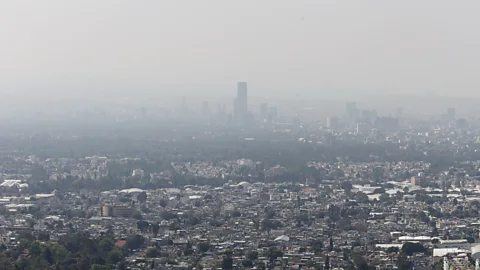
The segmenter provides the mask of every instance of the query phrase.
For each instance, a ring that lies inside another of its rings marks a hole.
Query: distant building
[[[248,100],[247,87],[247,83],[245,82],[238,82],[237,87],[237,95],[235,105],[236,120],[243,125],[246,121],[248,110]]]
[[[102,208],[102,216],[107,217],[127,217],[133,215],[134,211],[135,210],[129,207],[130,206],[122,205],[104,205]]]
[[[272,177],[282,175],[286,173],[287,171],[287,169],[286,168],[279,165],[272,167],[269,169],[265,171],[265,176],[269,176]]]
[[[202,106],[202,113],[204,116],[209,114],[209,102],[207,101],[203,101]]]
[[[135,169],[134,171],[133,169],[132,176],[133,177],[144,177],[144,170],[139,169]]]
[[[371,110],[365,109],[361,111],[361,120],[365,122],[374,123],[377,119],[377,111],[375,110]]]
[[[237,165],[242,166],[251,167],[249,168],[254,168],[254,161],[249,159],[241,158],[243,159],[240,159],[236,161]]]
[[[327,128],[333,130],[337,130],[339,127],[340,126],[338,117],[333,116],[331,117],[327,117]]]
[[[357,107],[356,102],[347,102],[345,107],[348,120],[353,123],[357,119],[358,115],[358,111]]]
[[[391,130],[396,130],[398,127],[398,119],[393,117],[379,117],[377,118],[376,118],[374,126],[379,130],[384,130],[382,131]]]
[[[101,209],[101,216],[107,217],[111,217],[112,215],[112,206],[110,205],[104,205]]]
[[[403,108],[397,108],[395,112],[395,118],[400,119],[403,117]]]
[[[410,178],[410,183],[413,185],[419,186],[421,183],[421,181],[419,177],[416,177],[414,176]]]
[[[260,116],[262,120],[266,120],[268,117],[268,104],[266,103],[262,103],[260,106]]]
[[[455,120],[456,116],[456,112],[455,108],[448,108],[447,111],[447,117],[448,121],[452,121]]]
[[[277,107],[270,107],[269,112],[268,118],[268,122],[271,123],[275,121],[277,121],[278,117],[278,112]]]
[[[371,125],[369,123],[365,122],[359,122],[356,124],[355,135],[365,135],[365,136],[369,134],[370,133]]]
[[[464,129],[468,128],[468,123],[466,119],[464,118],[460,118],[455,121],[455,127],[459,129]]]

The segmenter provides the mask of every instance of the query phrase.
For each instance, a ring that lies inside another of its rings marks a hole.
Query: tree
[[[364,193],[360,191],[358,191],[355,195],[355,200],[359,203],[368,203],[369,201],[368,196]]]
[[[368,270],[369,268],[367,262],[364,257],[358,254],[354,254],[352,257],[354,263],[357,268],[357,269],[362,270]]]
[[[384,193],[382,194],[381,194],[379,198],[380,202],[387,202],[389,199],[390,198],[388,194]]]
[[[340,228],[347,231],[351,229],[352,228],[351,221],[349,218],[344,218],[340,219],[337,223],[337,224],[339,227]]]
[[[177,217],[178,216],[174,213],[166,211],[164,211],[160,213],[160,217],[163,219],[168,220],[176,219]]]
[[[248,251],[246,258],[251,261],[254,261],[258,259],[258,252],[256,251],[250,251],[249,253]]]
[[[346,192],[352,191],[351,190],[353,187],[352,183],[350,181],[346,181],[341,184],[341,188],[344,189],[345,193]]]
[[[265,210],[265,219],[271,219],[275,217],[275,211],[273,209],[267,208]]]
[[[106,253],[110,252],[114,247],[114,243],[112,239],[109,238],[105,238],[101,240],[99,244],[99,248],[101,252]]]
[[[296,219],[297,223],[307,223],[309,221],[309,217],[308,214],[304,213],[303,214],[299,214],[295,216],[295,221]]]
[[[402,252],[407,255],[410,256],[411,256],[415,253],[425,253],[427,250],[423,245],[419,243],[415,243],[407,242],[402,247]]]
[[[261,225],[263,230],[267,231],[268,234],[270,234],[270,231],[273,230],[280,228],[282,225],[279,221],[275,220],[268,219],[264,219],[263,221],[262,219]]]
[[[146,203],[147,199],[147,195],[145,191],[140,193],[137,196],[137,200],[141,203],[143,204]]]
[[[195,251],[191,248],[187,248],[183,253],[185,256],[189,256],[193,254],[194,252]]]
[[[402,254],[398,257],[397,262],[397,266],[399,270],[408,270],[412,269],[413,264],[411,263],[413,262],[409,261],[405,255],[406,254]]]
[[[132,218],[136,219],[137,220],[142,220],[143,218],[143,217],[139,211],[135,211],[132,216]]]
[[[236,218],[241,217],[241,215],[242,215],[240,211],[236,210],[231,213],[231,217]]]
[[[127,270],[127,266],[126,262],[122,260],[117,266],[117,270]]]
[[[147,249],[146,253],[146,257],[149,258],[155,258],[159,256],[160,252],[158,248],[154,247],[151,247]]]
[[[388,248],[387,248],[386,252],[390,254],[393,253],[397,253],[399,252],[399,248],[397,247],[390,247]]]
[[[324,270],[330,270],[330,260],[328,255],[325,256],[324,266]]]
[[[158,223],[153,223],[155,224],[151,224],[150,226],[152,233],[154,237],[157,237],[160,227]]]
[[[283,252],[277,248],[275,247],[270,247],[267,252],[267,257],[271,260],[269,261],[274,261],[276,259],[280,257],[283,257]]]
[[[145,240],[142,236],[138,235],[134,235],[132,236],[127,238],[125,246],[126,248],[131,250],[140,248],[143,244]]]
[[[94,264],[91,266],[91,270],[110,270],[111,268],[111,266],[98,264]]]
[[[137,221],[137,229],[141,231],[142,233],[146,231],[148,229],[149,225],[150,224],[146,221],[141,220]]]
[[[223,258],[222,265],[222,269],[226,269],[229,270],[233,269],[233,260],[231,256],[227,256]]]
[[[107,257],[107,261],[111,264],[115,265],[120,262],[123,258],[123,254],[120,249],[115,249],[111,251],[110,251]]]
[[[197,244],[197,249],[202,253],[203,253],[207,252],[210,248],[210,243],[205,242],[201,242]]]
[[[253,261],[251,260],[245,259],[247,260],[243,260],[242,263],[242,265],[247,268],[252,268],[253,266]]]
[[[324,245],[322,240],[318,239],[317,239],[310,241],[310,246],[313,252],[316,254],[320,253],[323,249]]]
[[[50,239],[50,235],[48,233],[44,232],[40,232],[37,238],[40,241],[49,241]]]
[[[167,205],[167,203],[165,199],[161,199],[159,202],[159,205],[163,208],[165,208]]]

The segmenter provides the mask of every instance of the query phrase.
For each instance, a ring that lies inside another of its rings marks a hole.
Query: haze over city
[[[480,61],[480,1],[407,0],[385,1],[259,0],[82,0],[4,0],[0,7],[0,243],[0,269],[11,270],[431,270],[480,270],[480,91],[480,81],[476,71]]]
[[[0,53],[1,93],[14,97],[27,95],[33,98],[80,97],[99,98],[107,94],[125,93],[129,95],[140,93],[147,96],[171,94],[223,95],[229,97],[237,81],[248,81],[254,96],[296,96],[322,98],[329,95],[345,98],[352,94],[371,95],[415,95],[478,96],[480,83],[476,72],[480,59],[478,30],[480,26],[480,18],[477,14],[480,4],[476,1],[293,1],[280,0],[256,1],[251,0],[230,2],[217,0],[205,1],[70,1],[47,0],[43,1],[5,1],[0,8]]]

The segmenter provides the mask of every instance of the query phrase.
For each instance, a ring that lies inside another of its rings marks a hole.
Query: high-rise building
[[[333,130],[337,130],[339,126],[339,119],[337,117],[333,116],[331,117],[327,117],[327,128]]]
[[[372,110],[364,109],[362,110],[361,111],[361,121],[365,121],[367,122],[374,123],[376,120],[377,116],[377,112],[376,110]]]
[[[237,102],[237,98],[234,98],[233,103],[233,113],[232,118],[233,122],[237,122],[238,115],[237,108],[238,107]]]
[[[262,120],[264,120],[268,118],[268,104],[266,103],[262,103],[260,106],[260,115]]]
[[[350,121],[355,121],[358,116],[358,111],[357,107],[356,102],[347,102],[346,105],[346,112],[347,116]]]
[[[278,118],[278,112],[277,107],[270,107],[269,110],[268,118],[268,122],[271,123],[277,120]]]
[[[392,117],[388,117],[384,116],[386,117],[380,117],[376,118],[376,120],[374,126],[377,129],[383,131],[389,131],[396,130],[398,127],[398,118]]]
[[[397,108],[395,112],[395,117],[399,119],[403,118],[403,108]]]
[[[204,115],[208,115],[209,113],[209,105],[208,101],[203,101],[202,106],[202,114]]]
[[[447,117],[449,121],[455,120],[456,115],[456,111],[455,108],[448,108],[447,111]]]
[[[237,87],[237,91],[236,106],[235,110],[236,114],[236,120],[241,123],[244,123],[247,117],[248,107],[247,87],[247,83],[245,82],[238,82]]]

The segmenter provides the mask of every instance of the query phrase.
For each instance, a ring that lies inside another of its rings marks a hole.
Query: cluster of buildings
[[[266,267],[277,269],[323,269],[327,267],[349,269],[363,263],[382,269],[397,268],[403,259],[416,268],[441,267],[445,264],[458,269],[473,267],[476,258],[480,257],[480,222],[478,218],[480,207],[480,186],[474,173],[479,171],[480,164],[472,162],[465,164],[468,169],[457,168],[436,173],[431,172],[431,165],[425,162],[397,162],[347,163],[339,161],[335,163],[311,162],[307,165],[323,180],[306,179],[304,183],[273,183],[225,180],[222,186],[190,186],[144,190],[137,188],[103,191],[84,189],[73,192],[53,192],[49,194],[9,194],[13,186],[22,184],[23,180],[4,180],[0,185],[0,207],[2,214],[0,221],[0,237],[7,248],[19,244],[14,239],[25,230],[34,234],[47,233],[54,239],[71,230],[86,231],[93,235],[100,235],[109,229],[120,246],[132,235],[139,235],[146,240],[143,246],[129,252],[128,263],[132,269],[143,264],[174,268],[222,268],[226,260],[238,269],[250,269]],[[259,165],[250,159],[242,159],[219,166],[247,166],[254,168]],[[156,248],[161,255],[152,257],[148,250]],[[148,228],[138,226],[140,221],[145,221]],[[133,171],[132,175],[138,175],[141,171]],[[104,158],[91,158],[97,161]]]

